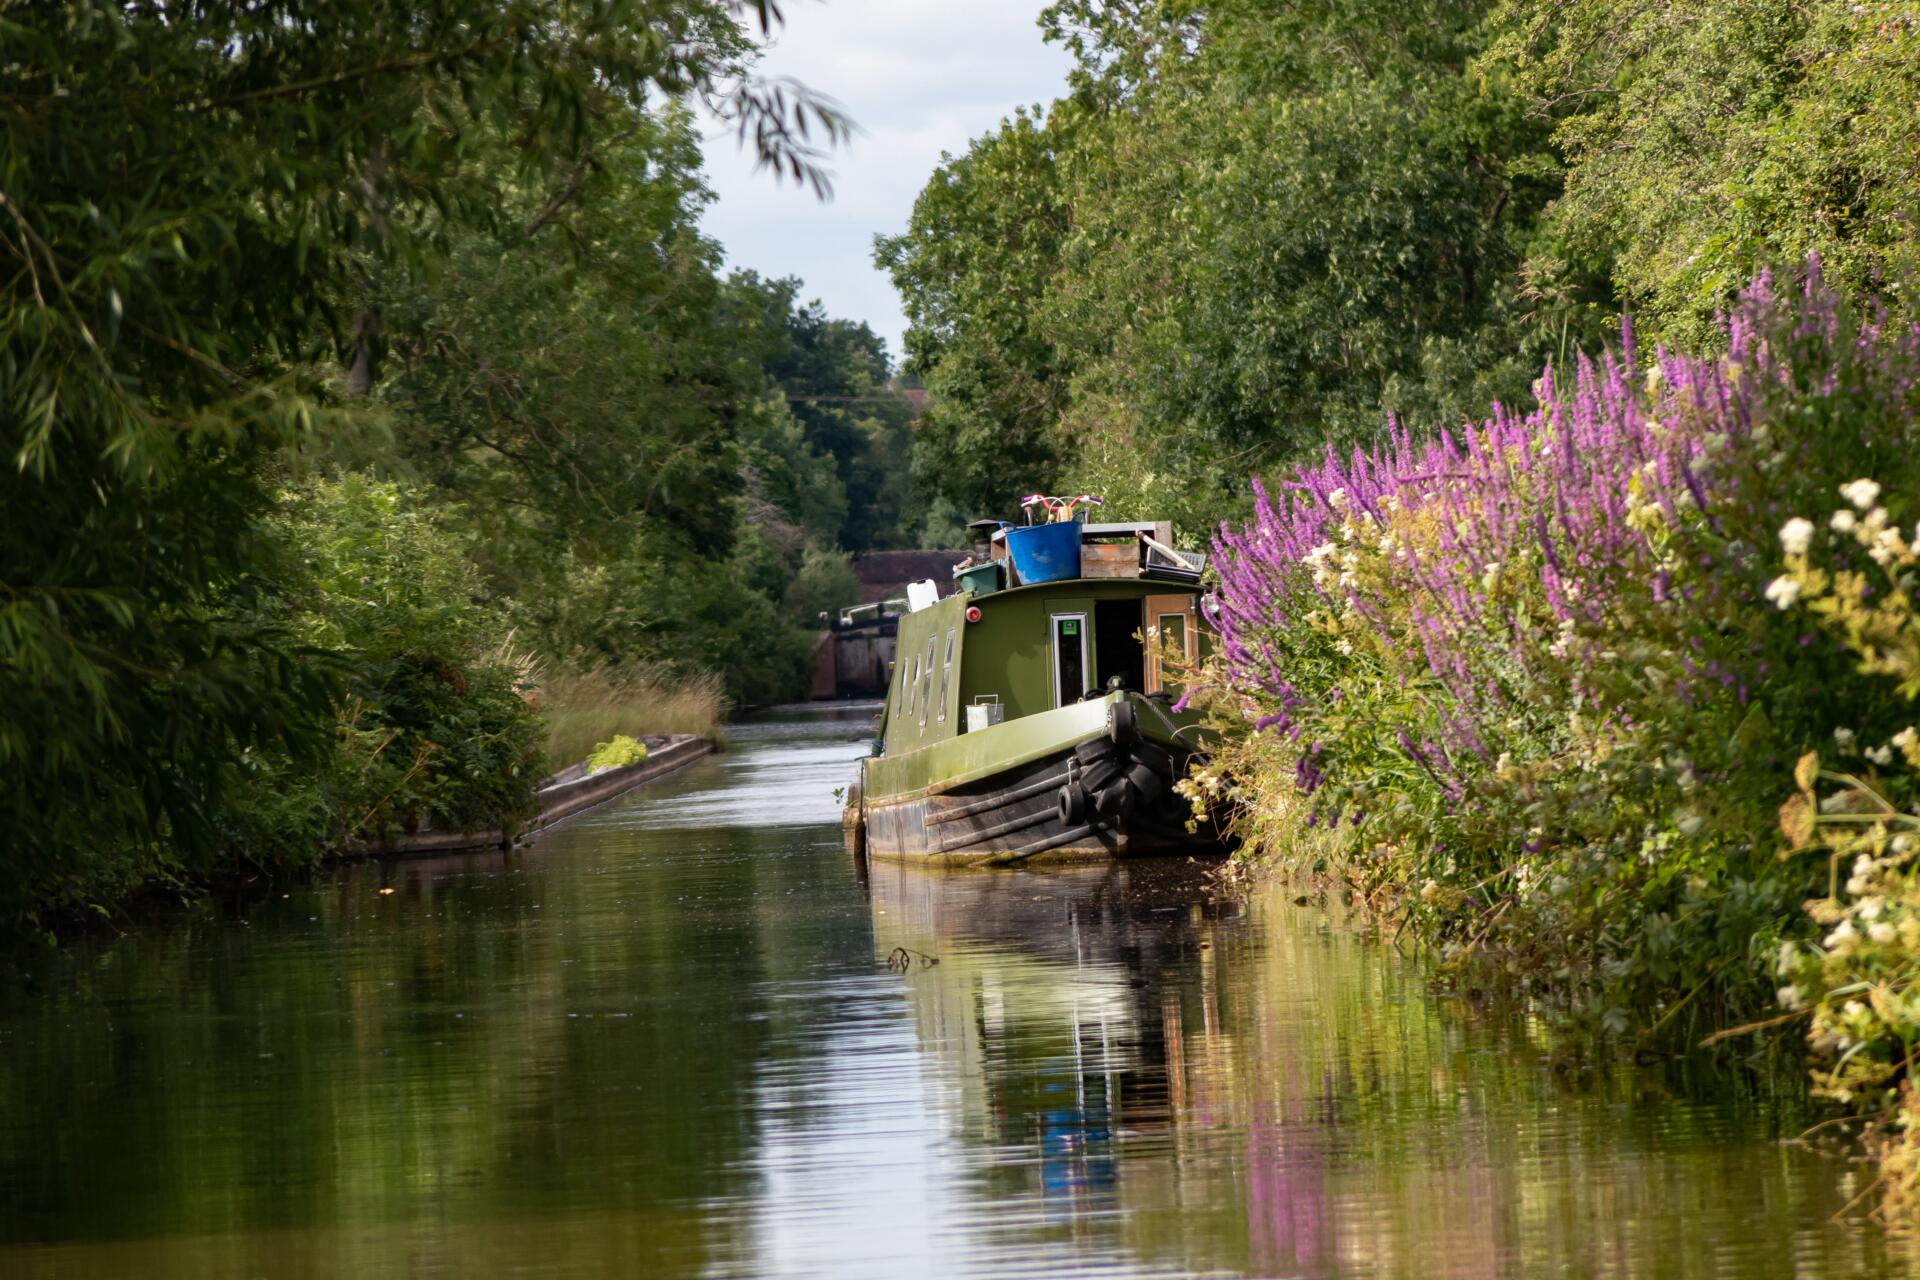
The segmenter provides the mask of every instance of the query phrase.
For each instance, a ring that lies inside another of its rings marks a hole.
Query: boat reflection
[[[1317,1272],[1329,1258],[1320,1221],[1320,1162],[1290,1160],[1288,1146],[1263,1141],[1255,1166],[1228,1133],[1244,1116],[1234,1091],[1234,1044],[1220,1002],[1248,908],[1213,889],[1210,869],[1196,862],[1144,860],[1038,870],[942,872],[875,861],[868,869],[877,954],[903,973],[915,1030],[947,1105],[948,1131],[976,1155],[979,1187],[1036,1229],[1070,1223],[1082,1242],[1136,1258],[1187,1258],[1226,1249],[1209,1264],[1235,1270],[1268,1264]],[[1253,1180],[1228,1197],[1215,1182],[1241,1183],[1243,1167]]]
[[[1069,1242],[1082,1268],[1268,1275],[1496,1276],[1559,1273],[1605,1276],[1767,1275],[1778,1257],[1801,1256],[1810,1276],[1892,1269],[1871,1234],[1843,1234],[1827,1221],[1843,1200],[1815,1159],[1768,1144],[1761,1118],[1734,1102],[1686,1103],[1648,1072],[1562,1074],[1552,1067],[1542,1026],[1513,1011],[1471,1011],[1439,997],[1406,959],[1275,886],[1240,902],[1211,891],[1205,867],[1152,861],[1029,871],[947,873],[875,862],[868,871],[877,958],[899,964],[921,1057],[973,1219],[995,1223],[1001,1249],[1030,1256]],[[1759,1228],[1746,1208],[1759,1202],[1777,1209]]]

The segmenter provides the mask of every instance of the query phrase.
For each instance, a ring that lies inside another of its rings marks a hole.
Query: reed
[[[720,676],[704,672],[686,675],[649,667],[599,668],[583,672],[545,671],[536,679],[537,699],[546,720],[548,756],[556,769],[584,760],[597,746],[622,733],[637,737],[647,734],[684,733],[720,740],[730,706]]]

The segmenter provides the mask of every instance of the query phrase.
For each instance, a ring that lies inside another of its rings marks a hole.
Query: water
[[[1570,1075],[1553,1070],[1532,1027],[1437,998],[1408,961],[1276,891],[1219,902],[1192,868],[1144,865],[943,876],[879,866],[865,879],[841,848],[834,795],[864,745],[864,722],[813,718],[743,726],[728,753],[509,854],[351,867],[305,888],[185,912],[122,937],[33,958],[0,1005],[0,1274],[51,1276],[972,1276],[1073,1275],[1841,1277],[1911,1273],[1912,1261],[1866,1224],[1828,1220],[1866,1181],[1861,1172],[1780,1140],[1805,1122],[1751,1102],[1684,1102],[1648,1074]]]

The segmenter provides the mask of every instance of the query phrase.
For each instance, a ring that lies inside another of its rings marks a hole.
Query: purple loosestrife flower
[[[1476,757],[1489,734],[1477,717],[1500,713],[1503,673],[1538,666],[1548,644],[1538,610],[1575,629],[1594,625],[1633,599],[1662,604],[1676,595],[1673,579],[1649,533],[1631,520],[1633,493],[1670,526],[1711,507],[1710,467],[1697,436],[1716,425],[1726,439],[1750,435],[1751,397],[1722,363],[1657,352],[1660,412],[1673,421],[1705,424],[1689,431],[1656,425],[1642,406],[1632,326],[1623,324],[1619,350],[1597,360],[1583,356],[1567,372],[1546,368],[1537,383],[1541,406],[1522,416],[1498,404],[1480,425],[1444,430],[1423,444],[1396,420],[1372,449],[1341,455],[1332,448],[1273,487],[1253,481],[1254,518],[1238,528],[1223,524],[1213,544],[1220,583],[1214,614],[1232,684],[1276,705],[1251,717],[1258,726],[1297,725],[1318,699],[1296,689],[1300,619],[1315,610],[1344,611],[1373,632],[1382,654],[1435,682],[1454,710],[1439,709],[1433,724],[1449,743]],[[1762,279],[1728,323],[1735,358],[1759,356],[1757,312],[1770,304],[1769,283]],[[1348,580],[1335,590],[1334,555],[1366,554],[1388,581],[1381,590]],[[1424,751],[1408,736],[1402,744],[1425,769],[1452,770],[1437,742]],[[1517,589],[1538,602],[1524,613],[1504,602]],[[1300,780],[1318,786],[1319,766],[1308,764]],[[1504,638],[1490,644],[1486,627],[1491,620]]]

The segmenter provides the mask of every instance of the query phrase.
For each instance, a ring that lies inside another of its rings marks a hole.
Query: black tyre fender
[[[1121,777],[1094,795],[1094,808],[1104,820],[1112,821],[1125,818],[1132,813],[1136,805],[1136,795],[1125,779]]]
[[[1131,702],[1122,700],[1109,705],[1106,721],[1107,735],[1114,744],[1123,745],[1137,741],[1139,737],[1135,709]]]
[[[1109,759],[1117,753],[1117,744],[1109,738],[1091,738],[1076,745],[1073,750],[1075,758],[1084,766],[1089,766],[1098,761]]]
[[[1166,780],[1172,780],[1175,773],[1173,757],[1168,751],[1150,742],[1142,742],[1134,746],[1131,753],[1134,760],[1144,763]]]
[[[1086,766],[1078,779],[1088,793],[1096,792],[1108,785],[1111,780],[1121,773],[1126,764],[1125,759],[1109,757],[1097,761]]]
[[[1086,818],[1086,793],[1078,784],[1069,783],[1062,786],[1057,793],[1057,815],[1062,826],[1069,828],[1082,825]]]
[[[1165,787],[1165,779],[1147,762],[1136,762],[1127,770],[1126,777],[1129,786],[1141,800],[1149,802],[1158,798]]]

